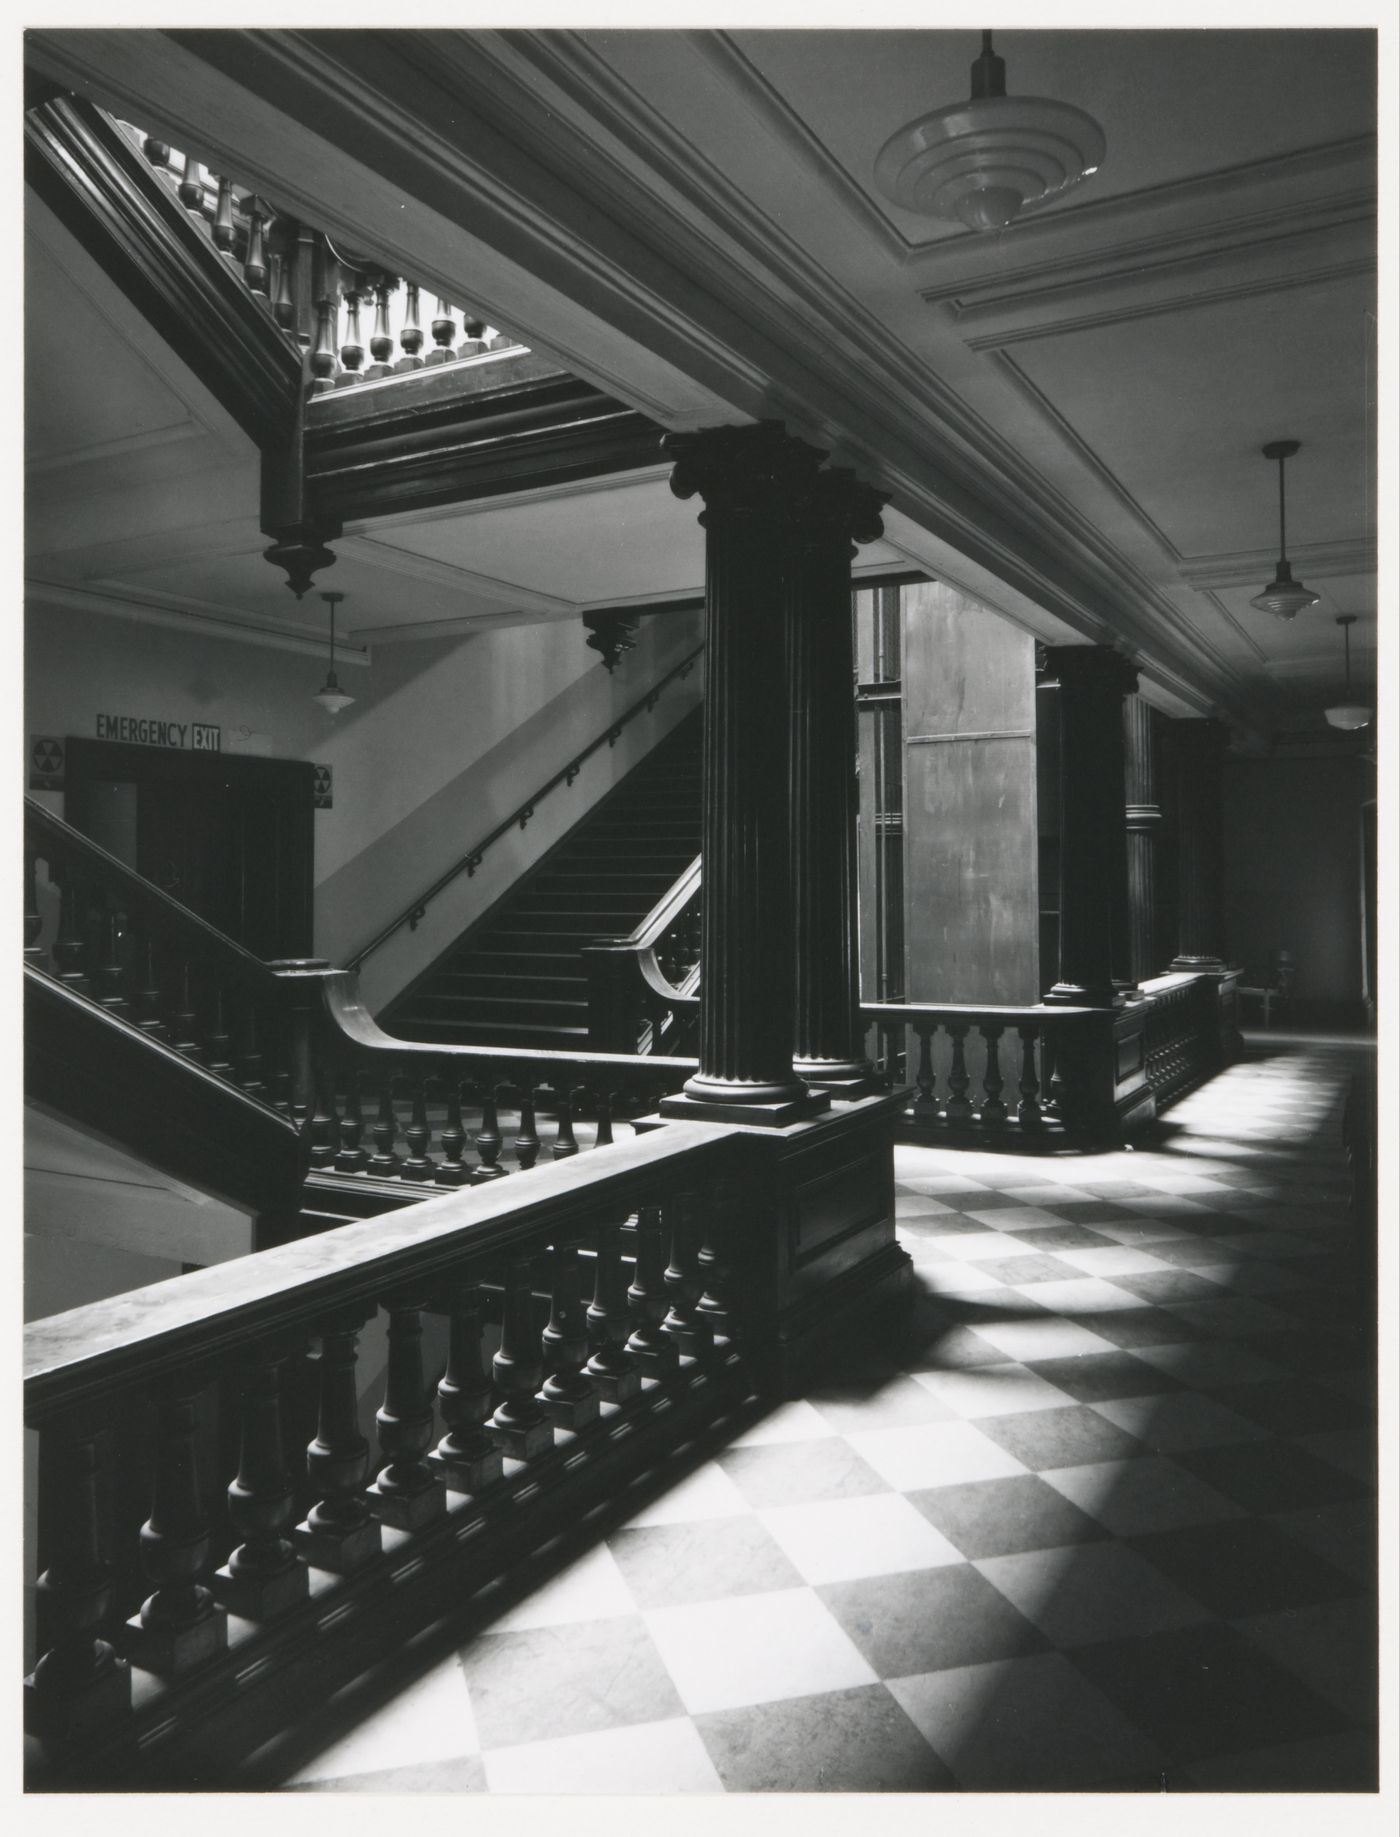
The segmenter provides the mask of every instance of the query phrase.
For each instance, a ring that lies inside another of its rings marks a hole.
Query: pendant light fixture
[[[1285,494],[1284,463],[1301,449],[1297,440],[1274,441],[1262,448],[1263,457],[1279,462],[1279,499],[1280,555],[1274,580],[1250,601],[1251,606],[1285,620],[1293,619],[1299,611],[1305,610],[1319,603],[1319,596],[1301,583],[1294,581],[1286,555],[1285,530]]]
[[[327,713],[337,714],[352,703],[356,699],[340,688],[335,671],[335,606],[344,599],[345,595],[339,592],[324,592],[320,596],[330,607],[329,667],[326,681],[313,697]]]
[[[1373,710],[1369,705],[1351,702],[1350,660],[1349,649],[1349,627],[1356,622],[1356,614],[1339,615],[1335,622],[1343,628],[1345,653],[1345,691],[1346,699],[1343,703],[1327,707],[1324,711],[1325,718],[1332,727],[1345,731],[1356,731],[1369,725],[1373,718]]]
[[[982,32],[982,52],[971,66],[971,98],[908,123],[889,139],[877,157],[873,174],[879,190],[894,203],[916,213],[959,222],[976,231],[1002,229],[1023,212],[1033,210],[1096,172],[1106,153],[1106,141],[1100,125],[1079,108],[1047,98],[1006,96],[1005,62],[993,52],[991,31]]]

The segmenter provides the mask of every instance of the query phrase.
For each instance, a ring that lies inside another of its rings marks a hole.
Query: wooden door
[[[313,886],[313,767],[304,762],[230,756],[69,738],[65,806],[68,821],[260,958],[308,956],[312,948]]]

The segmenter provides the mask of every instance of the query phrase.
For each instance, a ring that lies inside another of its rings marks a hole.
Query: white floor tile
[[[1059,1647],[1143,1636],[1209,1619],[1208,1611],[1125,1545],[1109,1541],[979,1560],[974,1566]]]
[[[534,1591],[517,1606],[489,1625],[492,1633],[520,1632],[528,1629],[618,1616],[635,1612],[637,1606],[609,1550],[602,1543]]]
[[[1028,1285],[1025,1293],[1040,1305],[1055,1313],[1070,1316],[1138,1309],[1144,1306],[1142,1299],[1102,1278],[1086,1276]]]
[[[685,1717],[487,1751],[484,1762],[489,1790],[513,1794],[655,1794],[722,1792],[724,1788],[693,1722]]]
[[[426,1761],[462,1758],[478,1753],[479,1743],[466,1680],[456,1654],[404,1689],[391,1701],[306,1765],[288,1783],[296,1784],[370,1772]]]
[[[963,1562],[963,1555],[904,1498],[897,1494],[878,1495],[762,1509],[757,1514],[807,1582],[813,1585]]]
[[[910,1374],[960,1416],[969,1420],[1070,1405],[1075,1399],[1018,1363],[1007,1363]]]
[[[657,1610],[644,1618],[687,1710],[694,1714],[875,1683],[875,1673],[815,1594],[805,1588]]]
[[[859,1455],[895,1489],[904,1491],[1024,1473],[1024,1467],[969,1422],[952,1422],[849,1433],[846,1439]]]
[[[1014,1237],[1006,1236],[995,1230],[979,1233],[963,1233],[941,1237],[934,1233],[934,1240],[953,1257],[961,1261],[979,1262],[1010,1258],[1026,1254],[1028,1248]]]
[[[1047,1314],[1043,1317],[1001,1321],[977,1325],[971,1329],[977,1336],[1008,1359],[1023,1362],[1119,1350],[1111,1342],[1082,1327]]]
[[[832,1427],[807,1400],[796,1400],[781,1404],[748,1429],[728,1442],[728,1447],[743,1447],[830,1438]]]
[[[1056,1250],[1057,1257],[1089,1275],[1109,1279],[1116,1274],[1160,1273],[1163,1267],[1161,1259],[1152,1256],[1149,1251],[1129,1245],[1113,1244],[1098,1248]]]
[[[746,1514],[751,1510],[748,1503],[733,1482],[715,1462],[711,1461],[699,1468],[648,1505],[641,1508],[627,1520],[628,1526],[633,1528],[681,1523],[704,1519]]]

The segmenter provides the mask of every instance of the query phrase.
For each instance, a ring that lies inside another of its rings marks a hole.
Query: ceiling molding
[[[25,474],[36,476],[89,463],[99,463],[162,446],[171,445],[208,435],[208,429],[189,415],[183,421],[113,439],[94,442],[59,453],[25,459]]]
[[[483,574],[376,539],[371,534],[340,539],[340,554],[352,556],[375,567],[457,593],[474,593],[496,602],[502,608],[537,616],[577,612],[578,603]]]
[[[1290,224],[1282,212],[1261,227],[1247,219],[1213,228],[1210,232],[1144,243],[1062,263],[1059,280],[1017,288],[1011,284],[974,291],[923,290],[921,297],[931,304],[946,306],[969,348],[977,351],[1084,330],[1373,273],[1376,256],[1375,199],[1347,198],[1312,223]]]
[[[26,602],[98,615],[116,617],[147,625],[215,638],[320,656],[326,654],[326,635],[309,627],[272,629],[202,602],[179,602],[159,596],[136,598],[119,587],[100,591],[30,576],[25,579]],[[352,666],[370,664],[370,651],[337,644],[337,662]]]
[[[1270,576],[1278,561],[1274,548],[1269,548],[1205,556],[1182,557],[1176,562],[1181,578],[1200,591],[1260,583]],[[1342,539],[1334,541],[1291,545],[1290,562],[1300,577],[1337,578],[1375,573],[1378,565],[1378,551],[1374,539]]]

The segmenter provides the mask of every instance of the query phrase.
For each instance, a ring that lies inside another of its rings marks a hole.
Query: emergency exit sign
[[[178,749],[221,752],[221,728],[216,725],[172,721],[156,718],[99,714],[96,718],[96,735],[97,739]]]

